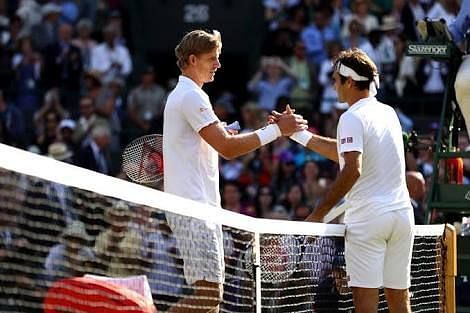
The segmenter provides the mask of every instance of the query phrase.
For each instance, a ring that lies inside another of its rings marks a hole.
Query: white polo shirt
[[[219,121],[212,108],[208,95],[192,80],[184,76],[180,76],[178,83],[173,91],[169,94],[164,111],[163,144],[164,174],[164,191],[180,196],[215,206],[221,207],[219,187],[218,153],[199,135],[199,131],[206,126]]]
[[[357,151],[362,153],[362,174],[345,197],[347,204],[344,223],[354,223],[366,220],[390,211],[408,208],[412,209],[405,178],[405,161],[402,131],[396,112],[389,106],[378,102],[375,97],[360,99],[341,115],[337,129],[337,145],[340,168],[344,168],[344,159],[342,155],[345,152]]]

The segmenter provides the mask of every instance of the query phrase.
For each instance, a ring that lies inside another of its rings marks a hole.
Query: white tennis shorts
[[[184,273],[187,283],[191,285],[201,280],[223,284],[224,280],[225,266],[224,260],[223,234],[221,225],[189,217],[173,214],[166,212],[166,218],[169,225],[177,242],[177,247],[184,262]]]
[[[348,285],[351,287],[378,288],[382,287],[396,289],[405,289],[409,288],[411,281],[410,275],[412,251],[414,236],[413,232],[414,220],[413,212],[410,208],[388,212],[363,222],[346,224],[345,247],[345,252],[346,270],[348,277]]]

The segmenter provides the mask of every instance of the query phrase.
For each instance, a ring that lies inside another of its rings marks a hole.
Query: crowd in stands
[[[19,1],[0,1],[0,137],[2,142],[56,158],[106,174],[125,178],[120,167],[121,150],[130,140],[145,134],[161,132],[163,121],[162,117],[166,96],[174,84],[174,78],[165,86],[157,83],[155,77],[159,70],[149,66],[138,72],[133,71],[132,55],[128,48],[129,42],[124,35],[121,3],[117,0],[83,1],[62,0],[58,1],[23,0]],[[342,49],[358,47],[367,52],[379,67],[381,80],[378,98],[396,109],[405,133],[417,127],[412,117],[424,115],[436,119],[441,107],[445,79],[448,71],[446,64],[427,59],[413,58],[405,55],[405,42],[418,39],[414,22],[425,17],[444,18],[450,24],[460,8],[457,0],[374,1],[370,0],[263,0],[265,28],[259,68],[246,83],[246,98],[238,97],[230,92],[230,86],[219,92],[213,101],[216,114],[224,121],[241,120],[242,130],[253,130],[265,124],[267,115],[273,108],[281,112],[288,102],[309,121],[311,131],[335,138],[337,121],[348,105],[338,102],[332,79],[332,60]],[[337,166],[316,154],[305,150],[286,139],[280,139],[271,145],[240,159],[228,161],[221,160],[221,174],[224,182],[223,207],[252,216],[301,219],[314,207],[335,177]],[[430,176],[427,152],[415,153],[408,169],[421,172],[426,179]],[[260,208],[261,191],[271,194],[271,208]],[[419,130],[432,133],[435,129],[426,125]],[[462,149],[468,148],[468,142],[462,142]],[[139,77],[137,84],[130,77]]]
[[[55,1],[25,0],[0,0],[0,142],[12,145],[109,175],[125,178],[120,167],[120,158],[123,147],[137,136],[162,132],[164,100],[174,84],[174,78],[164,85],[156,83],[157,68],[149,66],[137,74],[133,69],[132,51],[124,34],[120,0],[59,0]],[[239,119],[243,131],[254,130],[264,125],[271,110],[283,111],[288,103],[309,121],[310,131],[335,138],[337,121],[348,105],[338,102],[332,79],[332,60],[342,49],[358,47],[367,52],[379,67],[382,78],[378,98],[396,109],[405,133],[415,129],[433,135],[439,125],[435,123],[418,126],[414,118],[424,115],[437,121],[441,106],[447,65],[428,59],[412,58],[405,55],[405,42],[417,40],[415,21],[428,17],[445,19],[450,24],[459,10],[458,0],[261,0],[265,11],[265,35],[258,69],[246,83],[246,100],[230,93],[230,85],[213,99],[215,114],[228,123]],[[145,208],[118,203],[103,203],[77,215],[66,201],[77,198],[68,187],[43,182],[31,185],[22,199],[15,199],[18,203],[40,195],[57,204],[54,208],[36,208],[59,218],[45,234],[58,240],[45,242],[35,236],[17,238],[8,232],[14,221],[0,219],[0,234],[6,238],[1,247],[0,261],[8,249],[28,252],[28,246],[35,245],[50,248],[39,255],[43,281],[55,281],[57,272],[67,276],[79,275],[88,261],[97,258],[95,272],[112,276],[145,273],[144,268],[153,282],[165,279],[165,265],[149,262],[158,253],[170,263],[175,262],[175,244],[164,222],[149,226],[151,213]],[[222,205],[225,209],[256,217],[296,220],[304,220],[329,188],[338,169],[336,164],[286,138],[281,138],[269,145],[238,159],[220,161]],[[432,172],[432,151],[424,149],[407,153],[407,179],[418,222],[424,222],[425,194]],[[163,290],[164,296],[184,292],[180,283],[152,286],[152,290]],[[32,212],[22,212],[25,220],[51,223],[50,215]],[[36,223],[26,223],[25,234],[44,233],[44,224],[38,230]],[[462,132],[459,142],[459,150],[468,150],[470,146],[467,135]],[[24,286],[33,284],[31,278],[15,272]],[[144,225],[160,229],[145,236],[141,234]],[[465,160],[465,182],[470,178],[470,164]],[[57,268],[65,258],[73,263],[69,268]],[[134,210],[139,219],[131,221],[129,210]],[[138,254],[138,265],[130,262]],[[120,260],[112,255],[120,250]],[[131,77],[139,77],[135,84]]]

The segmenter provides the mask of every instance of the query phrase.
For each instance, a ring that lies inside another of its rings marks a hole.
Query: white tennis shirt
[[[218,153],[199,135],[199,131],[206,126],[219,121],[212,108],[208,95],[192,80],[184,76],[180,76],[175,89],[169,94],[164,111],[163,144],[164,174],[164,191],[180,196],[215,206],[221,207],[219,187]]]
[[[337,145],[340,168],[344,168],[344,159],[342,155],[344,152],[357,151],[362,153],[362,174],[345,197],[347,205],[344,222],[351,223],[363,221],[390,211],[408,208],[412,209],[405,178],[405,158],[401,125],[395,111],[389,106],[378,102],[375,97],[360,99],[341,115],[337,129]]]

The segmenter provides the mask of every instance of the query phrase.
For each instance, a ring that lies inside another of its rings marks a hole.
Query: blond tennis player
[[[220,32],[209,33],[201,30],[194,30],[185,35],[175,49],[177,64],[181,71],[177,85],[168,97],[164,112],[163,143],[164,173],[164,191],[195,200],[216,207],[220,207],[218,156],[230,159],[245,154],[273,141],[282,135],[289,135],[306,128],[307,123],[300,115],[286,114],[279,118],[277,124],[272,124],[250,133],[233,135],[228,133],[214,112],[208,96],[202,88],[204,84],[213,81],[216,72],[221,66],[219,59],[222,46]],[[169,312],[217,312],[222,298],[222,288],[224,280],[224,263],[222,229],[220,225],[174,215],[167,214],[167,220],[177,240],[179,250],[184,262],[184,274],[187,282],[195,287],[192,296],[183,299],[172,308]]]

